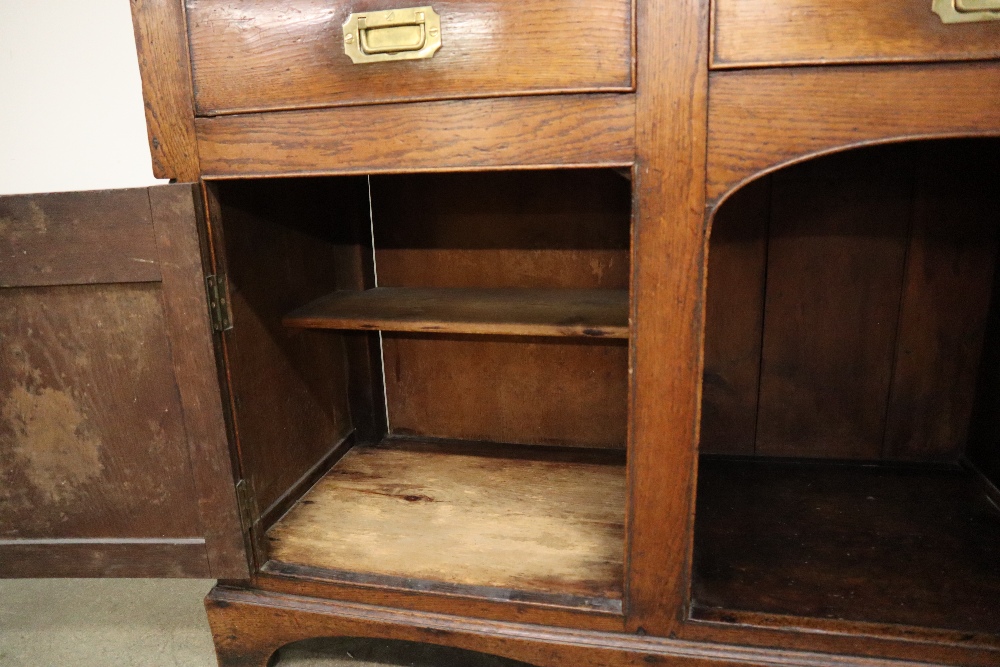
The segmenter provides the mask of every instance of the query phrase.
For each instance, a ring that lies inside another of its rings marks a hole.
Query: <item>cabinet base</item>
[[[617,633],[578,630],[468,618],[252,590],[217,586],[207,595],[206,605],[220,667],[267,667],[276,650],[292,642],[321,637],[351,637],[400,640],[458,648],[504,657],[543,667],[620,667],[656,664],[689,667],[728,667],[737,665],[819,667],[917,667],[918,663],[782,650],[774,650],[676,640]]]

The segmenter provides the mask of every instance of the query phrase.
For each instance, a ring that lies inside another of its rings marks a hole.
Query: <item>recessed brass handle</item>
[[[932,9],[941,19],[943,23],[961,23],[996,20],[1000,20],[1000,0],[933,0]]]
[[[432,57],[441,46],[440,16],[429,6],[350,14],[343,26],[345,52],[355,64],[428,58]]]

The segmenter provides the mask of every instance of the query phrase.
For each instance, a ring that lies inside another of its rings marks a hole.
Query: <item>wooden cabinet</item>
[[[241,516],[249,575],[228,574],[206,601],[222,665],[264,665],[282,645],[318,636],[390,639],[472,650],[539,665],[995,665],[999,659],[1000,525],[996,424],[996,138],[1000,133],[1000,22],[943,26],[928,7],[832,5],[765,9],[720,2],[476,3],[435,5],[453,36],[432,59],[356,65],[343,53],[341,24],[347,12],[392,9],[391,5],[145,0],[132,2],[154,164],[159,175],[200,184],[202,257],[215,282],[220,401],[183,410],[204,429],[202,455],[226,461],[223,404],[234,479],[208,482],[200,457],[190,458],[199,493],[225,494],[200,517]],[[175,381],[183,404],[188,379],[214,394],[207,315],[167,312],[166,330],[198,320],[202,364]],[[200,285],[198,262],[166,263],[159,266]],[[196,236],[156,235],[159,245]]]

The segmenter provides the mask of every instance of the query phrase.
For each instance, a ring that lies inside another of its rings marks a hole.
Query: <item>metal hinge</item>
[[[233,328],[227,288],[227,282],[224,274],[206,276],[206,287],[213,329],[220,332],[229,330]]]
[[[250,531],[254,524],[256,517],[256,507],[250,487],[246,479],[240,479],[236,485],[236,491],[240,514],[243,525],[245,531]]]

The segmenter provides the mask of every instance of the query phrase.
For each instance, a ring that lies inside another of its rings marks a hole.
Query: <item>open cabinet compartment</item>
[[[252,499],[259,567],[268,574],[621,611],[623,583],[631,189],[629,180],[613,170],[588,169],[222,181],[207,185],[213,244],[228,285],[233,327],[223,337],[241,473]]]
[[[1000,419],[1000,291],[995,288],[1000,217],[1000,188],[995,187],[1000,143],[994,140],[954,140],[873,147],[817,158],[758,179],[733,194],[716,211],[709,251],[704,386],[690,614],[697,620],[729,624],[915,636],[931,633],[955,642],[997,644],[1000,635]]]

